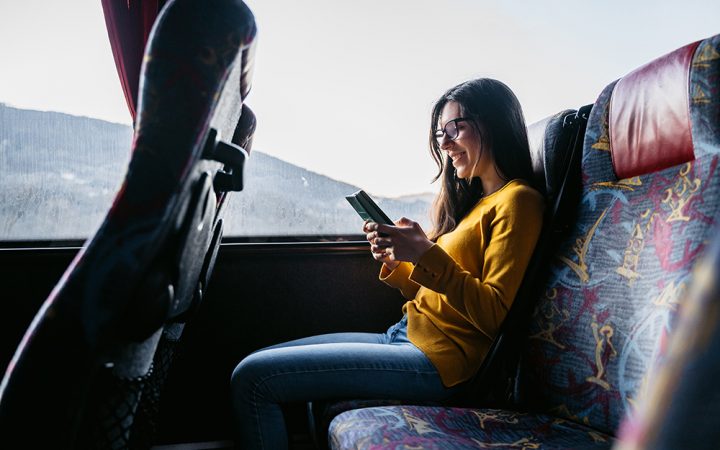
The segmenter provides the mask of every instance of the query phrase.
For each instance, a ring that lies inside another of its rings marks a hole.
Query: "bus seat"
[[[419,447],[467,448],[512,446],[530,448],[611,448],[620,422],[644,397],[655,381],[652,364],[674,333],[675,316],[686,291],[692,284],[691,272],[714,234],[720,203],[720,178],[716,173],[720,151],[720,88],[720,35],[688,45],[657,59],[604,88],[589,116],[583,147],[582,164],[582,193],[575,220],[553,258],[547,260],[550,272],[525,333],[512,405],[502,409],[450,408],[413,406],[391,406],[354,410],[338,415],[330,425],[330,442],[332,449],[392,448],[400,444]]]
[[[251,145],[255,119],[243,101],[249,92],[256,28],[252,12],[239,0],[168,0],[154,24],[144,56],[129,167],[124,182],[102,224],[77,255],[35,317],[9,365],[0,386],[0,437],[11,448],[150,448],[162,383],[184,325],[197,307],[210,278],[222,232],[222,212],[228,193],[242,189],[242,168]]]

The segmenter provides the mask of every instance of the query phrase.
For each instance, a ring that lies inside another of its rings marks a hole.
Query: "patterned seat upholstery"
[[[659,165],[650,173],[638,173],[635,167],[618,167],[622,162],[621,152],[634,152],[640,155],[636,162],[645,166],[656,160],[663,143],[645,142],[639,148],[615,147],[612,139],[637,130],[621,130],[636,126],[643,109],[635,117],[616,122],[625,99],[612,94],[624,79],[607,87],[597,100],[587,127],[582,167],[584,189],[576,227],[555,259],[552,276],[535,312],[524,358],[522,391],[527,394],[526,403],[536,409],[588,424],[608,433],[614,433],[621,419],[642,396],[652,375],[648,371],[671,331],[679,300],[687,286],[696,259],[705,249],[720,202],[719,179],[715,173],[720,153],[720,125],[717,120],[720,101],[718,86],[720,35],[699,44],[685,47],[638,70],[640,75],[652,80],[654,74],[667,75],[678,66],[677,58],[688,53],[690,87],[680,85],[685,96],[677,110],[690,112],[690,160],[673,160],[672,166]],[[656,96],[644,110],[663,111],[666,85],[661,92],[651,85],[646,92]],[[677,131],[667,137],[687,157]],[[636,79],[634,86],[620,86],[637,93],[645,86]],[[629,173],[626,178],[618,179],[614,173],[621,170]],[[646,129],[667,125],[643,124]],[[670,115],[672,111],[656,117],[660,120]]]
[[[655,381],[636,409],[636,413],[629,417],[621,424],[618,448],[623,450],[652,449],[658,450],[683,448],[702,449],[716,449],[720,438],[720,430],[717,425],[720,414],[720,388],[717,383],[720,372],[720,248],[720,238],[716,237],[707,258],[695,271],[693,284],[679,313],[677,329],[668,345],[666,353],[661,356]]]
[[[595,103],[587,125],[582,160],[582,196],[575,223],[549,264],[552,268],[532,318],[522,356],[513,408],[527,413],[523,416],[507,411],[394,406],[344,412],[330,424],[330,439],[333,449],[400,448],[468,448],[467,439],[478,439],[473,448],[516,448],[609,446],[623,416],[634,414],[634,406],[641,401],[655,377],[651,367],[672,333],[677,309],[691,280],[692,269],[714,232],[720,201],[720,178],[716,173],[720,151],[720,36],[715,36],[663,56],[606,87]],[[479,418],[493,415],[509,420],[492,422]],[[420,437],[427,439],[425,443],[413,444]]]
[[[331,448],[389,449],[458,450],[475,450],[481,448],[518,449],[561,448],[606,449],[612,445],[612,438],[589,427],[551,415],[522,413],[502,410],[419,406],[390,406],[368,408],[349,411],[338,416],[331,425]]]

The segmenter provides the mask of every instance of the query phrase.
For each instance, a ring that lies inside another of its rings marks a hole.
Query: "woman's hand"
[[[367,221],[362,229],[366,232],[366,238],[371,244],[371,251],[375,259],[384,263],[391,269],[396,268],[400,261],[417,262],[423,254],[433,246],[433,242],[428,239],[418,223],[403,217],[397,221],[395,226],[385,225]]]
[[[395,269],[399,265],[399,261],[391,259],[390,254],[387,252],[387,248],[376,244],[376,240],[378,237],[378,232],[376,231],[377,223],[370,221],[366,221],[363,226],[363,230],[366,234],[366,238],[371,245],[371,252],[374,259],[383,263],[391,270]]]

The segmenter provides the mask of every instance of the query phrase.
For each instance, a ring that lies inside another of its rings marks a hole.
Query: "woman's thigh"
[[[345,343],[355,343],[378,344],[385,343],[385,334],[381,333],[342,332],[344,333],[335,333],[325,334],[307,337],[285,342],[264,348],[257,351],[263,351],[273,349],[299,346],[310,345],[336,343],[340,344]]]
[[[308,345],[338,343],[390,344],[400,336],[403,342],[410,343],[406,336],[407,319],[404,315],[401,320],[389,327],[387,331],[383,333],[351,332],[332,333],[312,336],[276,344],[257,351],[262,351],[272,349]]]
[[[452,394],[453,390],[444,387],[436,370],[424,354],[412,344],[384,344],[372,342],[373,338],[366,336],[359,337],[370,342],[357,342],[358,336],[350,336],[364,333],[342,333],[329,341],[329,335],[310,338],[264,349],[249,356],[238,365],[233,374],[233,385],[234,395],[243,397],[247,401],[263,400],[275,403],[338,398],[389,398],[405,400],[442,400]]]

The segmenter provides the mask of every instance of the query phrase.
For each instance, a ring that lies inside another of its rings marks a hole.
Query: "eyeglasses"
[[[470,118],[461,118],[463,117],[449,120],[442,129],[436,130],[434,134],[436,139],[438,140],[442,139],[443,135],[447,135],[449,139],[454,140],[458,138],[459,134],[458,123],[464,121],[470,120]]]

